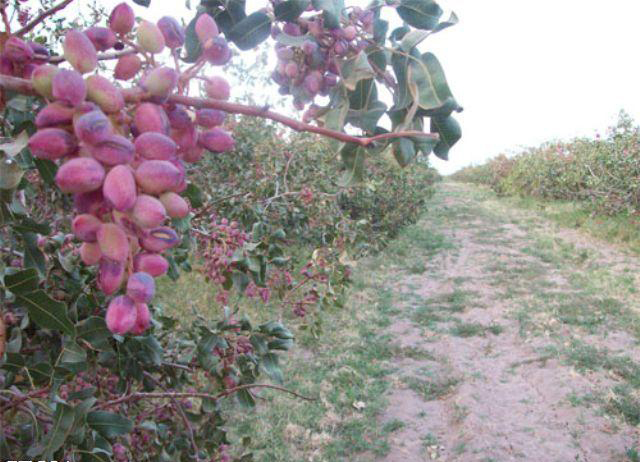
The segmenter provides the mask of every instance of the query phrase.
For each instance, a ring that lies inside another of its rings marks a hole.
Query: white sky
[[[481,163],[485,159],[503,152],[510,152],[550,140],[594,135],[615,122],[618,111],[624,109],[640,122],[640,62],[638,58],[640,39],[640,0],[460,0],[439,0],[444,10],[454,10],[460,18],[459,24],[427,39],[420,48],[435,52],[442,63],[454,95],[465,110],[458,118],[462,124],[463,138],[451,151],[449,163],[434,158],[433,164],[443,173],[450,173],[465,165]],[[165,15],[190,19],[194,13],[186,9],[184,0],[152,0],[150,9],[133,5],[137,13],[149,19],[156,19]],[[121,0],[98,0],[109,9]],[[75,14],[79,6],[71,6],[69,12]],[[191,0],[194,7],[200,0]],[[368,2],[357,0],[362,5]]]

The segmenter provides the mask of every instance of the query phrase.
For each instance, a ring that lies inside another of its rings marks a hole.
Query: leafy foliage
[[[501,155],[480,166],[463,169],[455,175],[456,179],[489,185],[499,194],[516,194],[541,198],[578,201],[587,205],[597,212],[610,215],[618,214],[635,215],[640,212],[640,199],[638,195],[640,167],[640,130],[625,112],[621,112],[616,126],[610,128],[607,137],[593,139],[581,138],[566,142],[550,142],[511,157]]]
[[[284,381],[278,355],[294,346],[296,327],[321,332],[314,314],[342,302],[354,259],[382,249],[406,224],[415,222],[438,177],[421,154],[445,155],[461,134],[450,114],[459,109],[436,57],[416,48],[427,36],[405,26],[389,33],[387,21],[380,18],[381,3],[349,13],[342,0],[287,0],[247,15],[245,0],[202,0],[185,31],[173,18],[138,22],[127,2],[117,6],[106,27],[80,31],[81,21],[70,25],[60,12],[37,27],[29,42],[13,36],[3,41],[2,73],[18,78],[33,76],[33,87],[44,99],[2,89],[0,103],[3,112],[0,175],[0,415],[0,457],[83,461],[198,460],[251,460],[240,448],[230,452],[225,426],[227,415],[255,405],[255,389]],[[389,133],[379,123],[386,113],[397,135],[369,145],[323,141],[311,136],[283,131],[259,118],[227,118],[224,128],[234,132],[234,138],[203,112],[177,106],[171,97],[188,95],[194,76],[204,80],[209,103],[229,98],[230,87],[224,79],[204,76],[205,65],[226,65],[232,54],[227,40],[240,50],[252,50],[272,35],[278,47],[313,48],[306,70],[331,72],[336,79],[314,92],[297,80],[287,82],[296,106],[309,104],[317,95],[327,96],[327,106],[314,108],[310,117],[337,139],[355,130],[364,137]],[[196,317],[189,325],[171,317],[140,288],[123,287],[121,276],[110,290],[104,281],[114,260],[131,283],[142,255],[163,258],[166,285],[186,271],[201,271],[217,293],[215,318]],[[159,225],[145,225],[132,204],[115,204],[125,189],[117,180],[108,187],[104,175],[136,173],[128,196],[163,200]],[[434,33],[455,23],[455,18],[440,23],[441,9],[433,2],[420,3],[403,1],[398,14],[423,32]],[[279,321],[254,322],[242,308],[276,299],[292,330]],[[137,39],[136,53],[120,57],[111,82],[100,52],[128,44]],[[160,53],[167,46],[192,67],[183,72],[163,65]],[[69,174],[69,164],[90,163],[101,176],[93,185],[87,172]],[[94,236],[78,231],[73,214],[99,224]],[[84,210],[78,195],[102,193],[98,209]],[[22,27],[29,21],[18,1],[0,8],[12,8]],[[307,37],[309,14],[322,25],[319,37]],[[434,129],[441,138],[423,137],[428,117],[441,122]],[[382,85],[395,92],[391,109],[379,100]],[[163,172],[140,173],[144,162],[162,162]],[[114,310],[135,309],[136,329],[121,326],[132,317]],[[107,18],[95,6],[89,27]],[[149,132],[155,149],[145,152],[142,136]],[[64,58],[61,72],[49,56],[54,52]],[[148,159],[169,145],[167,159]],[[84,252],[88,247],[99,253],[94,263]],[[37,118],[46,109],[61,119]],[[138,6],[153,7],[152,0],[133,0]],[[392,161],[394,157],[402,167],[414,162],[412,170],[401,170]],[[64,34],[64,54],[56,45]],[[100,75],[83,78],[98,67]],[[103,149],[101,136],[112,137]],[[110,243],[105,229],[116,233]]]

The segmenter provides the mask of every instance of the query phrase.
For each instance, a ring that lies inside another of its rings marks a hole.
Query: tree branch
[[[126,55],[132,54],[137,52],[137,50],[133,48],[127,48],[122,50],[105,53],[101,53],[97,55],[99,61],[104,60],[118,59],[119,58]],[[56,64],[65,61],[65,57],[61,55],[59,56],[53,56],[47,59],[46,60],[50,63]]]
[[[257,107],[224,101],[205,98],[198,98],[174,94],[169,97],[169,102],[180,104],[195,108],[205,108],[218,109],[230,113],[266,118],[280,123],[300,132],[309,132],[318,134],[344,142],[356,144],[363,147],[368,147],[376,141],[409,137],[439,139],[438,134],[415,131],[403,131],[395,133],[387,133],[370,137],[359,137],[326,128],[304,123],[300,121],[269,110],[265,107]],[[25,94],[36,94],[29,80],[4,75],[0,75],[0,87]],[[123,91],[126,102],[135,103],[151,100],[148,94],[138,89],[128,89]]]
[[[216,395],[206,393],[194,392],[135,392],[121,397],[117,399],[100,404],[96,408],[106,408],[137,399],[142,399],[146,398],[150,399],[193,398],[199,398],[217,400],[223,398],[239,391],[254,388],[269,388],[288,393],[298,398],[308,401],[314,401],[317,399],[304,396],[286,388],[268,384],[246,384],[226,390]]]
[[[367,147],[377,141],[385,139],[412,137],[428,138],[437,140],[439,138],[437,134],[414,131],[406,131],[373,136],[374,137],[357,137],[341,132],[309,124],[304,123],[298,120],[270,111],[265,107],[258,107],[250,106],[218,100],[202,98],[197,98],[179,95],[172,95],[168,100],[172,102],[196,108],[207,108],[223,110],[225,112],[265,118],[273,120],[300,132],[309,132],[318,134],[344,142],[353,143],[365,147]]]
[[[63,0],[62,2],[48,10],[44,11],[22,28],[12,35],[19,36],[26,34],[42,22],[48,17],[53,15],[59,11],[63,9],[70,4],[74,0]]]

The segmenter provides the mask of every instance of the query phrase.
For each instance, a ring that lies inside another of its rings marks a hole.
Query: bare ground
[[[429,214],[419,225],[425,233],[440,234],[450,244],[434,255],[408,254],[415,271],[398,270],[394,284],[394,304],[401,308],[387,329],[402,350],[424,351],[429,354],[398,356],[382,424],[401,422],[390,437],[390,451],[378,460],[397,462],[427,461],[582,461],[587,462],[635,461],[633,449],[638,444],[640,409],[639,297],[636,291],[640,262],[622,250],[573,230],[560,229],[531,212],[509,208],[495,198],[464,185],[444,183]]]

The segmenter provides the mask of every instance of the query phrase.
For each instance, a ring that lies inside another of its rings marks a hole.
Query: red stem
[[[258,107],[218,100],[203,98],[197,98],[175,94],[169,97],[169,102],[180,104],[195,108],[209,108],[222,110],[229,113],[265,118],[276,121],[297,131],[315,133],[344,142],[352,143],[366,147],[377,141],[388,139],[394,139],[406,137],[414,137],[438,139],[438,134],[413,131],[405,131],[394,133],[387,133],[370,137],[359,137],[326,128],[304,123],[300,121],[269,110],[268,107]],[[25,94],[37,94],[29,80],[4,75],[0,75],[0,87]],[[149,96],[139,89],[128,89],[123,92],[127,102],[135,103],[150,100]]]
[[[74,0],[63,0],[62,2],[48,10],[43,12],[22,28],[12,35],[19,36],[26,34],[42,22],[48,17],[53,15],[59,11],[63,9],[70,4]]]

